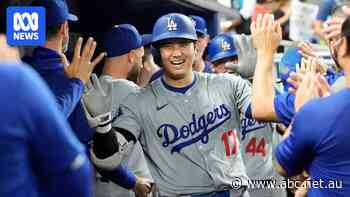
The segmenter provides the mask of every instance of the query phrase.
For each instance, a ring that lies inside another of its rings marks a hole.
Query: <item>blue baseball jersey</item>
[[[84,85],[82,81],[78,79],[74,78],[71,79],[67,77],[64,72],[64,67],[61,61],[60,55],[56,51],[46,48],[40,47],[36,47],[33,52],[33,56],[30,58],[25,58],[24,61],[33,66],[33,67],[41,76],[47,83],[47,84],[55,96],[58,106],[60,110],[68,120],[73,130],[81,142],[87,145],[91,139],[94,131],[89,126],[85,117],[81,104],[80,99],[83,93]]]
[[[348,88],[331,96],[311,101],[301,108],[300,112],[296,114],[289,137],[280,143],[276,149],[276,158],[278,162],[285,170],[291,176],[301,173],[304,168],[309,173],[312,180],[322,180],[324,189],[312,188],[309,191],[308,196],[314,197],[331,196],[350,196],[350,134],[349,130],[350,126],[350,118],[349,114],[350,108],[350,90]],[[337,181],[342,181],[331,185]]]
[[[34,49],[32,57],[25,57],[23,60],[32,66],[41,76],[45,81],[54,95],[59,109],[65,116],[78,139],[88,148],[94,132],[89,126],[80,101],[84,88],[83,82],[79,79],[73,78],[71,79],[66,76],[64,72],[64,67],[61,61],[60,55],[55,51],[47,48],[39,47]],[[102,174],[117,184],[125,188],[129,189],[133,188],[136,182],[136,177],[126,168],[121,166],[112,172],[104,173]]]
[[[278,93],[276,90],[276,94],[274,100],[274,107],[276,115],[277,115],[278,119],[279,122],[282,123],[287,126],[291,123],[291,121],[293,118],[295,113],[294,104],[295,100],[295,96],[289,93]]]
[[[7,196],[18,197],[22,196],[31,197],[46,196],[50,197],[61,196],[91,196],[92,191],[91,170],[84,148],[74,135],[67,122],[57,108],[53,97],[46,86],[41,80],[38,75],[25,65],[6,65],[2,64],[0,67],[0,91],[1,89],[0,101],[3,105],[0,109],[1,116],[0,133],[0,196]]]

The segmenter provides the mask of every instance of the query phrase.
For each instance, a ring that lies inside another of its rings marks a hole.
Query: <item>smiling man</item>
[[[194,26],[189,17],[181,14],[174,13],[161,16],[154,25],[152,45],[155,49],[155,60],[164,70],[164,75],[145,88],[128,96],[121,105],[120,109],[122,113],[112,125],[117,132],[123,132],[127,131],[140,140],[148,160],[149,167],[156,184],[159,188],[160,196],[211,196],[215,197],[240,196],[247,196],[246,187],[248,179],[239,148],[237,134],[240,130],[240,114],[246,112],[250,103],[250,87],[247,81],[235,76],[227,74],[216,75],[194,72],[192,66],[195,60],[197,35]],[[240,189],[232,189],[231,184],[233,179],[238,179],[242,182]],[[113,145],[113,140],[106,133],[105,144]],[[115,151],[111,151],[112,157]]]

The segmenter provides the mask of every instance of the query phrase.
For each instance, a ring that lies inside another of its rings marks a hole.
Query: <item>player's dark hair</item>
[[[46,26],[46,38],[47,40],[55,36],[60,30],[62,25],[64,25],[64,23],[60,23],[56,25]]]
[[[344,21],[342,25],[341,32],[342,36],[346,38],[347,44],[347,54],[350,54],[350,17],[347,17],[345,21]]]
[[[257,0],[258,5],[259,4],[262,4],[266,2],[268,0]]]

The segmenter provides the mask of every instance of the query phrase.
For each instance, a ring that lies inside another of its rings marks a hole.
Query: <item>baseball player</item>
[[[209,41],[209,36],[207,32],[207,27],[205,19],[200,16],[192,15],[191,15],[189,16],[194,24],[196,30],[197,36],[198,41],[197,39],[196,50],[197,50],[196,57],[194,62],[194,66],[193,70],[199,72],[212,73],[212,69],[209,63],[205,61],[203,56]]]
[[[313,100],[306,104],[299,110],[294,119],[290,131],[285,135],[285,139],[279,145],[276,150],[277,166],[278,171],[282,174],[294,175],[299,173],[305,169],[310,176],[311,181],[318,181],[319,186],[312,185],[308,192],[308,196],[346,196],[350,194],[350,181],[348,173],[350,168],[350,157],[348,124],[350,120],[347,110],[349,106],[349,99],[350,95],[349,88],[349,69],[350,51],[347,44],[350,38],[350,19],[346,19],[341,28],[341,35],[338,35],[337,30],[333,25],[328,35],[330,39],[331,52],[338,62],[341,67],[345,70],[345,75],[348,81],[347,88],[332,95],[327,97]],[[296,100],[307,95],[317,95],[318,90],[312,75],[306,75],[296,93]]]
[[[193,70],[199,72],[211,73],[213,72],[212,68],[210,64],[204,60],[204,53],[206,48],[209,41],[209,36],[207,32],[207,28],[205,19],[199,16],[193,15],[188,16],[191,18],[193,24],[194,24],[197,36],[196,53],[196,55],[193,66]],[[165,70],[161,69],[154,73],[150,80],[150,82],[151,82],[160,77],[164,74],[164,71]]]
[[[260,122],[242,115],[241,116],[241,128],[240,139],[242,158],[243,158],[247,173],[250,179],[255,180],[272,180],[277,181],[283,179],[275,172],[273,165],[273,156],[274,124],[265,122]],[[234,39],[230,34],[224,33],[225,34],[220,34],[213,38],[209,44],[208,49],[208,57],[213,66],[216,73],[227,72],[227,66],[225,69],[225,65],[235,63],[234,73],[239,74],[246,69],[241,67],[249,65],[247,65],[236,63],[245,58],[254,58],[254,56],[248,57],[246,55],[242,49],[253,48],[250,37],[243,35],[237,35]],[[282,189],[272,189],[260,187],[257,182],[257,187],[253,189],[253,185],[249,190],[250,196],[262,197],[264,196],[269,197],[273,196],[280,197],[286,196],[286,191]],[[246,79],[251,79],[252,76],[245,75]],[[236,58],[239,50],[241,55]],[[251,75],[254,73],[250,71]],[[252,63],[255,60],[251,60]]]
[[[129,24],[122,24],[114,27],[104,35],[103,46],[108,55],[105,61],[100,79],[97,79],[96,74],[92,78],[92,84],[89,84],[83,96],[84,106],[90,107],[85,109],[88,117],[94,117],[95,111],[111,111],[114,117],[118,115],[119,106],[128,95],[136,92],[139,88],[134,82],[127,80],[133,76],[137,76],[142,66],[142,57],[144,52],[143,45],[147,45],[147,39],[143,41],[135,27]],[[138,197],[145,196],[150,189],[150,185],[153,181],[150,173],[148,169],[144,154],[140,143],[136,142],[135,146],[131,149],[129,154],[120,162],[129,168],[136,176],[136,183],[134,190]],[[103,177],[97,180],[96,185],[96,197],[112,197],[121,196],[128,197],[135,196],[133,192],[120,187],[115,184],[103,179]],[[106,97],[101,97],[101,91],[106,92]],[[100,128],[94,135],[101,135]],[[108,103],[108,105],[100,105],[103,103]],[[107,96],[110,100],[106,102]],[[95,144],[99,142],[95,140]],[[93,138],[99,138],[97,136]]]
[[[92,60],[96,46],[96,42],[91,38],[88,39],[83,49],[81,49],[83,40],[79,38],[75,46],[73,58],[70,64],[63,53],[67,50],[69,37],[68,20],[77,20],[77,17],[69,13],[66,2],[61,0],[42,0],[34,1],[32,5],[45,7],[46,11],[46,42],[44,46],[40,46],[35,48],[31,57],[25,57],[23,60],[32,66],[40,75],[45,81],[54,95],[59,108],[66,118],[78,139],[88,148],[94,132],[94,130],[90,128],[84,114],[80,100],[84,90],[84,85],[89,79],[91,73],[96,64],[101,61],[106,53],[102,53]],[[126,168],[120,167],[112,174],[106,173],[106,175],[126,188],[132,188],[135,184],[135,180],[130,174]],[[119,182],[123,176],[127,181]]]
[[[7,46],[5,36],[0,35],[0,88],[3,92],[0,96],[0,101],[3,105],[0,110],[1,114],[0,137],[0,166],[1,170],[0,175],[0,196],[26,196],[30,197],[43,196],[71,196],[92,197],[91,166],[85,153],[84,146],[77,140],[64,117],[58,110],[52,94],[49,91],[47,87],[37,74],[27,65],[21,64],[18,53],[14,48]]]
[[[192,67],[196,52],[195,47],[197,36],[192,22],[187,16],[176,13],[171,13],[160,17],[154,25],[152,43],[156,50],[155,60],[164,68],[164,75],[136,93],[130,94],[120,106],[121,114],[113,124],[114,130],[130,133],[141,142],[153,177],[159,189],[160,196],[242,196],[248,195],[246,191],[247,177],[241,155],[237,136],[240,131],[240,114],[246,112],[250,103],[250,87],[248,82],[238,77],[226,74],[216,75],[194,72]],[[115,139],[114,131],[110,130],[104,139],[105,144],[112,146]],[[115,156],[116,152],[112,151],[108,155]],[[235,189],[231,188],[234,181]],[[111,146],[109,150],[114,150]]]
[[[231,73],[239,75],[238,74],[238,57],[234,43],[233,38],[230,34],[226,33],[221,33],[215,37],[211,40],[208,46],[208,58],[207,56],[208,61],[212,64],[213,70],[216,73]],[[232,66],[230,67],[227,66],[231,63]]]

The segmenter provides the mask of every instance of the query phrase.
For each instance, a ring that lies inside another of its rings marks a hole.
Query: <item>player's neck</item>
[[[168,85],[173,87],[180,88],[185,87],[189,85],[193,82],[194,78],[194,75],[192,71],[191,73],[190,73],[182,79],[174,79],[166,75],[164,75],[164,80]]]
[[[110,58],[107,58],[104,65],[102,72],[102,75],[108,75],[112,77],[114,79],[127,79],[128,73],[128,72],[125,68],[127,67],[124,65],[119,65],[119,62],[117,61],[111,61],[107,60]]]
[[[58,53],[62,53],[62,43],[56,40],[56,39],[54,40],[47,40],[47,41],[44,46],[46,48],[48,48],[58,52]]]

